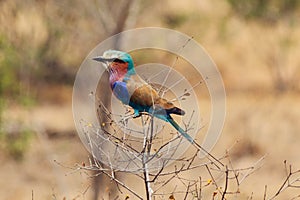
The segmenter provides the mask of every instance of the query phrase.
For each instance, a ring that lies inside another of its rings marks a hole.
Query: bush
[[[288,15],[294,15],[299,9],[300,5],[300,1],[298,0],[283,0],[285,1],[279,0],[250,0],[252,1],[244,0],[227,0],[234,12],[235,12],[240,16],[245,19],[256,19],[264,21],[273,22],[275,22],[284,17]]]

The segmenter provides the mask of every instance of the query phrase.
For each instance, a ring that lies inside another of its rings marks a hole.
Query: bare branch
[[[226,191],[227,193],[228,181],[228,176],[229,172],[227,167],[226,165],[225,178],[225,184],[224,189],[222,194],[222,198],[220,199],[224,200],[225,199]]]

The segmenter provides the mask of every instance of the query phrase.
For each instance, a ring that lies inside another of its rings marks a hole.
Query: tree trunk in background
[[[99,196],[103,200],[105,195],[106,197],[107,195],[108,199],[111,199],[110,195],[113,195],[115,192],[115,188],[110,184],[110,180],[105,175],[101,174],[94,177],[93,182],[94,197],[92,198],[95,200],[99,200]],[[109,78],[108,73],[103,73],[102,77],[100,79],[97,87],[95,96],[96,102],[96,108],[98,108],[100,104],[99,99],[103,105],[108,109],[110,109],[111,105],[111,97],[112,93],[109,85],[108,78]],[[107,122],[110,120],[105,113],[100,111],[101,112],[96,112],[99,114],[98,119],[100,124]],[[109,125],[106,125],[104,128],[108,131],[110,130]],[[95,171],[94,173],[95,175],[99,173],[100,172]]]
[[[129,20],[130,12],[131,9],[134,5],[137,10],[139,2],[138,0],[132,0],[118,1],[118,3],[122,5],[111,5],[116,2],[102,0],[99,9],[102,8],[100,15],[100,19],[103,26],[108,36],[109,37],[113,35],[117,34],[125,30],[125,27]],[[99,196],[103,200],[106,196],[108,199],[112,199],[116,197],[117,188],[115,183],[114,185],[105,175],[102,174],[95,177],[93,181],[93,187],[94,193],[93,200],[99,200]],[[111,108],[111,97],[112,93],[110,87],[108,83],[108,73],[105,73],[101,78],[98,85],[96,93],[96,97],[99,96],[103,104],[106,108]],[[119,49],[121,43],[122,37],[116,37],[114,44],[114,49]],[[99,119],[100,124],[109,120],[106,115],[101,112]],[[138,12],[136,9],[133,13],[136,15],[134,16],[131,15],[131,20],[135,21]],[[108,130],[109,130],[109,127],[104,127]],[[117,177],[121,175],[116,174]],[[133,25],[135,23],[129,23]],[[102,96],[101,94],[107,94]],[[95,172],[96,175],[99,172]]]

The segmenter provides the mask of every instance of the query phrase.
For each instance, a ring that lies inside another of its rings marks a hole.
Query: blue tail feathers
[[[184,131],[170,115],[167,119],[167,120],[177,131],[191,143],[193,144],[194,142],[193,138]]]

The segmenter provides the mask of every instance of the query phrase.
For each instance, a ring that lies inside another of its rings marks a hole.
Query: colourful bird
[[[109,73],[109,83],[114,95],[124,104],[131,106],[134,110],[134,117],[139,117],[142,112],[146,112],[155,117],[170,123],[180,134],[186,138],[189,142],[194,143],[193,138],[184,131],[177,123],[172,117],[171,114],[180,115],[184,115],[185,113],[183,110],[177,107],[171,102],[159,96],[157,92],[146,82],[139,76],[137,74],[135,70],[134,65],[132,58],[128,53],[120,51],[114,50],[105,51],[103,55],[92,59],[103,63],[107,69]]]

